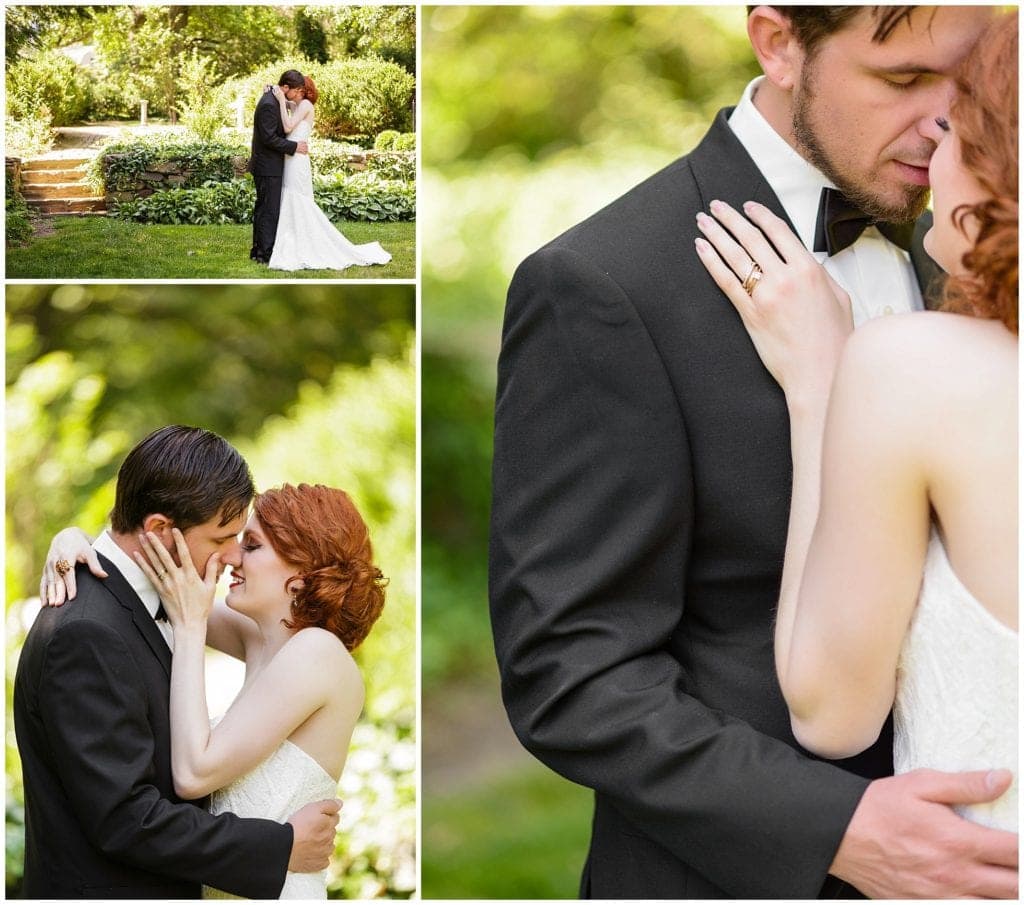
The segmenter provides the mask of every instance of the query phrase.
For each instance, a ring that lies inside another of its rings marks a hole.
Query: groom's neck
[[[796,140],[792,126],[793,117],[792,92],[781,89],[772,84],[768,78],[762,78],[755,91],[752,100],[755,107],[773,129],[798,153],[804,156]]]

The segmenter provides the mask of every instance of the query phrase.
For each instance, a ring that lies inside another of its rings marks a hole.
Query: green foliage
[[[339,175],[347,175],[353,172],[348,157],[350,153],[361,150],[358,146],[345,142],[338,142],[320,138],[314,138],[309,143],[309,155],[314,178]]]
[[[395,151],[411,151],[416,149],[416,132],[406,132],[401,134],[395,139],[393,147]]]
[[[40,105],[33,108],[32,112],[17,119],[10,116],[5,116],[5,151],[8,156],[25,158],[40,155],[52,148],[56,134],[52,127],[52,121],[48,107]]]
[[[11,173],[7,171],[5,175],[5,240],[7,244],[24,242],[31,234],[32,230],[28,208],[23,196],[15,191]]]
[[[416,176],[416,161],[414,153],[403,151],[394,151],[396,152],[374,154],[367,158],[367,168],[381,179],[392,180],[414,181]]]
[[[218,141],[183,141],[178,138],[158,135],[142,139],[118,140],[104,145],[89,166],[89,180],[99,191],[131,191],[138,188],[145,172],[162,163],[174,163],[189,171],[185,187],[198,186],[210,181],[229,181],[234,179],[234,159],[240,157],[248,158],[249,150],[246,146],[226,144]]]
[[[114,206],[113,215],[121,219],[143,223],[204,225],[251,222],[253,207],[255,203],[255,190],[251,179],[240,179],[229,182],[208,181],[198,188],[177,188],[158,191],[149,196],[118,203]]]
[[[406,181],[382,180],[372,173],[358,173],[349,177],[342,176],[320,180],[314,183],[314,196],[317,203],[331,220],[397,221],[414,220],[416,212],[416,192],[415,185]]]
[[[300,54],[321,64],[328,60],[327,43],[327,35],[321,22],[307,12],[305,8],[297,8],[294,19],[298,50]]]
[[[334,56],[374,56],[397,63],[411,73],[415,72],[416,52],[416,9],[414,5],[365,5],[326,8],[322,13],[335,33],[333,42]]]
[[[400,133],[395,130],[385,130],[378,134],[373,145],[375,150],[390,150],[394,149],[395,142]]]
[[[331,878],[331,894],[409,897],[414,888],[415,646],[415,383],[410,346],[415,294],[408,286],[143,286],[66,284],[9,286],[7,304],[7,699],[7,890],[16,894],[21,873],[23,812],[21,774],[10,722],[11,681],[24,631],[30,623],[38,570],[50,537],[59,526],[74,523],[93,533],[102,526],[113,499],[113,473],[127,449],[154,426],[174,422],[200,424],[230,438],[248,458],[260,489],[286,482],[317,481],[348,489],[370,526],[377,560],[391,580],[384,615],[356,656],[367,682],[367,707],[356,732],[340,792],[345,802]]]
[[[89,80],[81,78],[78,69],[71,59],[57,51],[45,50],[19,61],[18,65],[8,68],[5,74],[7,97],[7,113],[18,120],[46,119],[42,107],[49,113],[52,124],[56,126],[73,124],[83,119],[91,111],[92,99]]]
[[[211,95],[209,87],[215,80],[216,63],[211,59],[203,56],[194,51],[181,55],[179,61],[179,91],[184,97],[178,104],[181,122],[191,136],[202,142],[212,142],[229,120],[230,111],[219,95]]]

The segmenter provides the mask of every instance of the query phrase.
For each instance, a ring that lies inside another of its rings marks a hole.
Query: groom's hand
[[[334,846],[335,834],[342,802],[336,799],[315,802],[307,805],[291,816],[287,822],[293,826],[293,842],[288,867],[289,871],[301,873],[311,873],[327,868]]]
[[[871,783],[856,809],[829,872],[851,884],[870,898],[1018,898],[1018,834],[987,828],[958,816],[949,805],[995,801],[1009,786],[1013,776],[1005,770],[950,773],[922,769]]]
[[[301,154],[308,154],[308,144],[304,141],[298,141],[297,144],[296,153]]]

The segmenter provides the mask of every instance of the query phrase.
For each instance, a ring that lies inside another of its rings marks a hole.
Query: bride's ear
[[[305,584],[303,580],[297,576],[294,576],[286,581],[285,588],[286,592],[294,599],[295,595],[305,587]]]

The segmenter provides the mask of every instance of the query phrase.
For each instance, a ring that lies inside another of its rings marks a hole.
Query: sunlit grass
[[[578,895],[580,877],[586,854],[592,808],[592,792],[562,779],[538,764],[461,793],[444,796],[431,795],[426,788],[422,811],[423,839],[422,894],[425,899],[575,899]]]
[[[337,225],[348,239],[357,245],[377,240],[393,257],[387,265],[330,270],[276,271],[250,261],[251,226],[242,224],[199,226],[137,224],[106,217],[54,217],[54,234],[30,240],[26,245],[7,248],[6,278],[55,279],[243,279],[264,280],[287,279],[415,279],[415,222],[382,223],[344,222]]]

